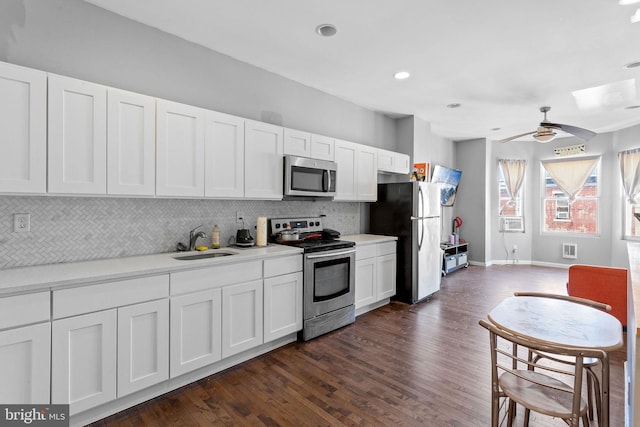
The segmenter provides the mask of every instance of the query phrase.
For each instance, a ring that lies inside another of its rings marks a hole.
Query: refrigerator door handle
[[[418,190],[419,188],[418,196],[419,194],[420,208],[419,215],[420,219],[419,219],[421,227],[421,234],[420,239],[418,245],[418,251],[421,251],[422,246],[424,238],[424,226],[425,226],[423,218],[425,212],[424,209],[424,195],[421,187],[419,185]]]

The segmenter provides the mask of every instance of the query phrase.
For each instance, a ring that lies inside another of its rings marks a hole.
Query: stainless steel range
[[[277,218],[268,220],[268,228],[271,242],[296,246],[304,250],[303,278],[303,328],[298,337],[305,341],[355,322],[355,243],[338,239],[339,233],[333,230],[323,229],[322,218],[316,217],[307,218]]]

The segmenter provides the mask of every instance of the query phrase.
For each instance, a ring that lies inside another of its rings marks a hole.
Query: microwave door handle
[[[328,192],[331,187],[331,180],[329,171],[325,168],[323,171],[323,179],[322,183],[323,187],[323,192]]]

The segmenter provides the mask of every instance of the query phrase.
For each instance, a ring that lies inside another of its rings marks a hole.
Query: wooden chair
[[[595,405],[598,422],[601,418],[601,394],[600,383],[595,371],[600,365],[600,359],[585,358],[583,362],[583,366],[587,374],[588,415],[590,420],[594,420],[594,413],[593,408]],[[514,292],[514,296],[519,296],[540,297],[564,300],[588,306],[605,311],[610,312],[613,308],[608,304],[599,302],[583,298],[565,295],[534,292]],[[530,356],[530,360],[535,360],[536,362],[542,358],[546,358],[560,363],[571,364],[574,362],[565,358],[557,357],[539,352],[531,352]]]
[[[581,418],[584,426],[590,426],[587,414],[587,402],[582,396],[583,362],[586,357],[595,358],[605,357],[604,351],[594,349],[578,349],[547,344],[511,334],[484,320],[480,320],[479,324],[490,332],[492,395],[492,426],[497,427],[499,423],[500,398],[509,399],[508,412],[508,425],[512,425],[515,414],[515,404],[521,404],[525,409],[524,425],[528,426],[530,411],[562,419],[570,426],[579,427]],[[573,358],[574,363],[561,367],[544,365],[521,356],[518,348],[554,355]],[[560,380],[558,376],[567,377],[567,382]]]

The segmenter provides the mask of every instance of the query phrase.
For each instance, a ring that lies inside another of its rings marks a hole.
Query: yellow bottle
[[[220,233],[220,229],[217,224],[213,227],[212,232],[212,248],[220,248],[220,242],[219,237]]]

